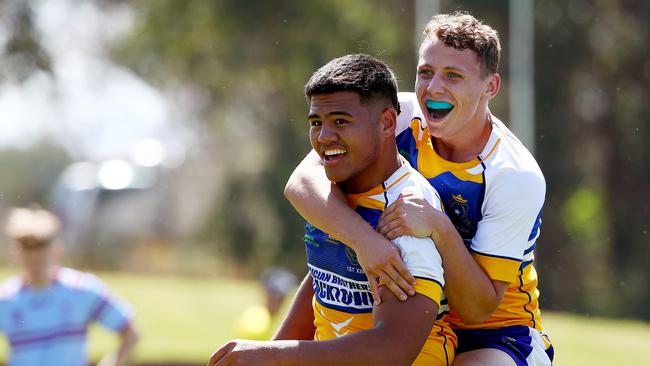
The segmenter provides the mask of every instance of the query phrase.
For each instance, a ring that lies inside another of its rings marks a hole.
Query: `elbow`
[[[286,199],[293,204],[306,194],[307,187],[309,187],[309,182],[308,176],[297,170],[292,173],[287,182],[284,189],[284,195]]]
[[[459,311],[458,313],[463,323],[467,325],[474,325],[481,324],[488,320],[495,310],[498,305],[496,306],[488,306],[483,308],[473,309],[469,311],[461,312]]]
[[[291,202],[295,199],[298,191],[298,184],[296,181],[297,179],[292,175],[287,182],[284,189],[284,194],[285,198]]]

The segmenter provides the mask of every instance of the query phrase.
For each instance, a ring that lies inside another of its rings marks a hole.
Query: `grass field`
[[[174,277],[170,275],[99,273],[116,294],[132,303],[137,311],[137,325],[142,336],[136,354],[135,363],[171,363],[204,364],[215,348],[232,337],[232,327],[237,316],[242,309],[261,300],[256,282],[216,278]],[[569,314],[544,312],[545,325],[553,341],[556,351],[556,365],[646,365],[650,355],[650,324],[633,321],[583,317]],[[96,360],[115,344],[111,334],[96,327],[91,330],[91,357]],[[4,342],[0,347],[0,361],[6,361],[7,346]],[[0,270],[0,278],[5,278],[9,273],[5,270]]]

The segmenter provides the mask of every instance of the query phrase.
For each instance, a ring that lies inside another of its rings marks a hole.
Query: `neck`
[[[444,139],[431,137],[433,146],[438,155],[448,161],[459,163],[470,161],[476,158],[484,149],[490,137],[492,129],[491,115],[487,107],[484,114],[482,114],[469,124],[470,128],[464,129],[455,135]]]
[[[49,267],[48,269],[41,271],[30,272],[26,273],[25,278],[26,283],[30,286],[36,288],[43,288],[48,286],[52,281],[52,275],[53,269]]]
[[[390,148],[386,149],[384,153],[380,153],[372,164],[361,173],[340,184],[343,192],[347,194],[353,194],[366,192],[381,184],[386,180],[397,170],[402,166],[403,162],[399,157],[397,151],[396,146],[391,146]]]

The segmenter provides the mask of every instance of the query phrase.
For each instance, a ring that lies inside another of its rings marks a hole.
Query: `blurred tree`
[[[40,37],[34,26],[32,7],[29,1],[0,1],[0,32],[7,31],[0,39],[0,45],[2,57],[0,57],[0,81],[6,79],[18,81],[23,81],[36,70],[51,71],[50,57],[40,44]]]
[[[45,141],[40,144],[26,149],[13,149],[0,151],[0,175],[4,178],[0,179],[0,204],[5,205],[25,205],[36,202],[46,208],[49,203],[49,195],[53,183],[66,165],[70,163],[70,158],[65,151],[58,145]]]
[[[650,48],[647,41],[650,3],[641,1],[624,1],[612,2],[575,0],[567,1],[537,2],[536,62],[538,141],[538,157],[548,181],[548,192],[543,235],[539,251],[542,262],[542,287],[547,307],[614,316],[635,316],[650,320],[650,310],[645,306],[650,300],[650,273],[646,265],[650,262],[650,245],[647,233],[650,219],[650,197],[642,190],[649,186],[650,153],[645,142],[650,136],[645,120],[649,114]]]
[[[273,262],[287,265],[296,270],[305,268],[300,240],[303,222],[282,197],[283,186],[293,168],[309,149],[302,87],[313,70],[335,56],[353,52],[366,52],[387,60],[401,78],[401,89],[412,90],[415,61],[412,39],[413,3],[395,0],[373,1],[326,0],[317,2],[232,0],[160,1],[149,0],[132,3],[137,12],[137,31],[115,53],[115,57],[164,90],[185,90],[199,106],[202,119],[212,133],[207,140],[215,152],[213,167],[227,176],[226,189],[203,234],[220,251],[257,269]],[[588,0],[551,0],[535,3],[535,45],[537,148],[536,156],[547,178],[547,200],[543,216],[544,224],[538,247],[543,307],[603,315],[649,318],[650,248],[648,236],[650,217],[650,196],[644,192],[650,180],[647,118],[649,111],[650,58],[649,32],[650,2],[635,0],[606,1]],[[508,51],[508,2],[459,1],[441,1],[443,12],[465,8],[501,31],[505,55]],[[501,71],[505,78],[501,95],[494,101],[493,110],[507,121],[507,58],[504,54]]]
[[[285,200],[282,191],[287,178],[299,161],[309,150],[307,135],[306,106],[302,88],[313,71],[332,58],[348,53],[363,52],[381,57],[391,64],[406,83],[401,87],[411,89],[414,73],[414,55],[412,51],[412,4],[405,5],[396,0],[383,2],[330,0],[316,2],[231,0],[217,1],[143,1],[135,3],[140,22],[134,35],[115,55],[142,75],[165,88],[186,87],[205,99],[201,115],[213,132],[212,143],[221,156],[215,156],[215,165],[205,168],[222,170],[229,181],[222,200],[207,224],[206,233],[216,248],[255,268],[261,268],[274,262],[304,271],[304,250],[301,245],[302,221]]]

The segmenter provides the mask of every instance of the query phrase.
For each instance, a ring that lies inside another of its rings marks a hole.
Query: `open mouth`
[[[340,148],[326,148],[323,152],[323,159],[326,161],[332,161],[336,160],[346,154],[348,152],[344,149]]]
[[[434,119],[439,119],[443,118],[452,111],[454,107],[451,103],[440,101],[427,100],[426,103],[427,111],[430,117]]]

